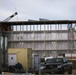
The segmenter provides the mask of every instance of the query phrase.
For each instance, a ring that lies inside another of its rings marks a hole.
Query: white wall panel
[[[66,39],[67,41],[68,37],[68,34],[66,33],[62,33],[62,39],[65,40]]]
[[[27,35],[29,34],[25,33],[24,34],[24,40],[27,40],[28,39]]]
[[[52,48],[50,49],[56,50],[56,42],[52,42]]]
[[[62,49],[62,42],[57,42],[56,45],[56,49],[60,49],[58,50]]]
[[[13,40],[17,40],[17,38],[16,34],[13,34]]]
[[[76,50],[76,40],[74,43],[74,47]]]
[[[46,33],[46,40],[51,40],[52,36],[51,33],[47,32]]]
[[[46,50],[51,50],[52,48],[52,43],[50,42],[46,42]]]
[[[62,34],[60,33],[56,33],[57,39],[58,40],[62,40]]]
[[[18,31],[13,33],[13,32],[9,34],[10,33],[7,33],[8,37],[9,42],[10,41],[8,45],[8,47],[14,48],[18,47],[16,48],[32,48],[34,50],[38,50],[36,51],[40,50],[39,53],[41,56],[44,56],[45,52],[46,49],[47,52],[45,53],[48,55],[50,55],[51,51],[54,50],[59,50],[57,49],[62,50],[68,49],[66,50],[70,49],[68,47],[68,33],[66,31],[56,32],[54,31],[55,29],[55,25],[53,29],[52,28],[53,31],[46,31],[47,29],[47,27],[45,31],[40,31],[42,32],[38,31],[39,32],[35,31],[30,31],[24,32],[26,31],[22,32],[18,32]],[[74,42],[74,46],[76,50],[76,42]],[[76,33],[74,33],[74,36],[76,40]],[[21,40],[21,36],[22,34],[23,38]],[[40,26],[39,29],[37,30],[40,30]],[[62,51],[59,52],[62,53]],[[41,52],[41,51],[42,51],[42,55]],[[12,39],[13,37],[13,41]],[[44,51],[43,51],[41,50],[44,50]]]
[[[36,37],[37,35],[36,39],[39,40],[40,38],[40,36],[38,32],[37,34]]]
[[[55,33],[51,33],[52,39],[52,40],[56,40],[57,38],[57,34]]]
[[[27,40],[31,40],[31,33],[28,33],[27,36]]]
[[[76,33],[74,33],[74,38],[76,41]]]
[[[32,43],[28,42],[24,42],[24,44],[23,42],[24,48],[32,48],[32,46],[33,48]]]
[[[62,45],[62,49],[68,49],[68,43],[67,42],[63,42]]]
[[[31,35],[30,38],[30,40],[34,40],[34,33],[29,34]]]
[[[28,46],[27,42],[24,43],[24,48],[27,48]]]
[[[34,47],[36,50],[44,50],[45,46],[44,48],[44,42],[35,42]]]
[[[41,31],[40,35],[40,37],[41,35],[40,40],[44,40],[45,36],[44,32],[42,33]]]
[[[35,32],[34,34],[34,40],[37,40],[38,38],[38,36]]]

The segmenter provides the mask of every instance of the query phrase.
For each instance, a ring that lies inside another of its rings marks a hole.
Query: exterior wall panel
[[[74,35],[74,40],[73,38],[74,42],[74,48],[70,48],[73,47],[70,40],[69,41],[70,37],[69,39],[68,36],[69,31],[67,27],[68,27],[68,24],[61,24],[63,25],[59,24],[49,24],[44,25],[27,25],[27,26],[25,25],[21,26],[23,25],[14,26],[14,27],[13,31],[5,32],[5,33],[8,37],[8,42],[9,40],[8,47],[11,48],[32,48],[33,52],[34,53],[38,54],[42,56],[50,56],[50,54],[53,55],[55,51],[56,55],[58,53],[63,53],[70,52],[69,49],[72,50],[74,50],[75,52],[76,48],[76,35],[75,37],[76,33],[76,30],[73,31]],[[68,45],[69,42],[71,46]]]

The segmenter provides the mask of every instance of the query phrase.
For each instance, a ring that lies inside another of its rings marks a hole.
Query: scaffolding
[[[74,52],[74,28],[72,24],[69,24],[68,27],[68,45],[69,53],[71,54],[71,58],[72,60],[72,55]]]
[[[34,54],[38,54],[42,57],[45,56],[49,56],[53,54],[57,55],[60,54],[64,54],[68,52],[71,53],[72,51],[76,52],[75,50],[76,48],[74,41],[75,43],[76,39],[75,37],[74,39],[74,32],[76,31],[73,27],[73,26],[71,25],[76,23],[76,21],[70,21],[63,20],[59,21],[24,21],[20,22],[22,21],[16,22],[1,22],[1,24],[9,25],[13,27],[13,30],[11,31],[5,31],[2,33],[8,36],[8,47],[11,48],[23,48],[21,47],[28,48],[32,48]]]

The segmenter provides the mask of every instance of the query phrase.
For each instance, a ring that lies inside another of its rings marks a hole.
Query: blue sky
[[[29,19],[38,20],[40,18],[42,18],[52,20],[76,20],[76,0],[0,0],[0,21],[2,21],[11,15],[16,11],[18,12],[18,15],[11,19],[10,21],[18,21],[16,20],[20,21],[24,21]]]

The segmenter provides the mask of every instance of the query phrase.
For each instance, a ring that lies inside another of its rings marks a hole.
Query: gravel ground
[[[76,75],[76,69],[74,69],[73,71],[72,69],[72,74]]]

